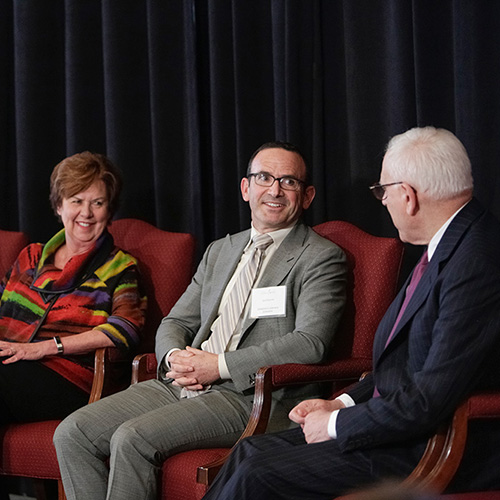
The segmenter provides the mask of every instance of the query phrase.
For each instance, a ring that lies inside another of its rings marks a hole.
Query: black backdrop
[[[126,186],[118,216],[142,218],[164,229],[190,232],[196,235],[200,249],[216,237],[248,227],[249,211],[239,194],[239,182],[251,152],[263,142],[274,139],[289,140],[299,145],[310,159],[318,194],[305,220],[313,224],[332,219],[346,219],[377,235],[394,235],[388,214],[371,196],[366,186],[377,180],[385,144],[391,136],[414,126],[432,125],[449,128],[464,142],[472,158],[477,197],[500,217],[500,138],[500,2],[493,0],[0,0],[0,228],[26,231],[33,240],[44,241],[59,227],[48,203],[48,179],[53,166],[67,155],[84,150],[106,153],[123,170]]]

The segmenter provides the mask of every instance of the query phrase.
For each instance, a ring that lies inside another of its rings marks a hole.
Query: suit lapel
[[[307,227],[298,223],[282,243],[273,255],[259,279],[258,286],[260,288],[271,286],[276,286],[283,281],[294,265],[297,260],[308,245],[305,242],[307,231]]]
[[[234,235],[227,235],[225,241],[213,270],[213,278],[211,288],[211,294],[209,295],[210,303],[207,308],[212,311],[210,317],[206,323],[208,325],[203,337],[208,337],[210,331],[209,328],[217,316],[220,302],[229,281],[233,275],[236,268],[241,258],[244,249],[250,238],[250,229]]]
[[[389,344],[390,346],[403,330],[406,331],[405,327],[426,300],[438,277],[441,271],[471,225],[479,216],[484,211],[478,202],[474,199],[458,213],[445,232],[437,247],[435,252],[410,301],[400,321]],[[404,298],[405,291],[411,279],[411,274],[406,281],[395,302],[399,303],[397,308],[391,309],[393,320],[390,324],[386,321],[384,333],[378,340],[374,354],[376,361],[382,356],[385,349],[385,344],[389,335]]]

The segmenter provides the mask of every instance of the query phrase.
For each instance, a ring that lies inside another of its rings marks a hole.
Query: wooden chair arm
[[[154,353],[147,353],[138,355],[133,359],[132,366],[132,371],[131,384],[134,384],[143,381],[151,379],[156,378],[157,374],[157,362]]]
[[[105,383],[106,365],[106,347],[96,349],[94,360],[94,373],[93,382],[89,399],[89,404],[101,399]]]
[[[272,378],[272,367],[264,367],[258,370],[255,381],[255,397],[251,413],[246,428],[234,446],[235,446],[242,440],[250,436],[264,433],[266,429],[270,413],[271,406]],[[199,466],[197,472],[197,482],[209,486],[223,465],[230,453],[232,448],[226,455],[215,461],[205,465]]]
[[[96,350],[94,358],[94,374],[90,397],[89,398],[89,404],[94,402],[108,395],[123,389],[127,386],[130,378],[130,359],[123,355],[114,347],[103,347]]]
[[[466,444],[468,424],[467,407],[467,401],[457,408],[451,421],[448,425],[444,425],[439,428],[435,435],[430,438],[426,449],[419,463],[412,473],[404,482],[408,485],[421,487],[439,493],[443,492],[453,478],[460,464]]]
[[[419,464],[405,482],[411,485],[417,485],[439,493],[443,492],[453,479],[460,465],[466,445],[468,432],[468,421],[474,419],[500,419],[500,394],[494,391],[477,393],[471,396],[457,408],[449,425],[441,427],[435,435],[429,440],[427,448]]]
[[[435,434],[429,439],[423,455],[413,472],[403,481],[403,484],[413,487],[417,487],[424,484],[438,462],[449,439],[450,426],[442,425]]]

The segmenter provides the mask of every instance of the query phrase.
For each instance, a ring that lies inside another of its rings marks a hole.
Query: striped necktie
[[[228,344],[245,309],[251,291],[257,279],[267,247],[272,244],[273,240],[268,234],[259,234],[253,237],[253,248],[249,259],[240,272],[229,295],[218,319],[214,326],[212,333],[207,342],[204,348],[206,351],[219,354],[224,352]]]

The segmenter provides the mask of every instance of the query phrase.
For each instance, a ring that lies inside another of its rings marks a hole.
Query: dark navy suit
[[[475,389],[500,385],[500,225],[474,198],[455,217],[444,234],[390,342],[386,343],[404,299],[406,283],[382,319],[375,337],[373,372],[348,392],[357,405],[339,411],[336,427],[338,439],[315,444],[305,444],[301,429],[252,438],[239,445],[206,497],[228,500],[236,498],[283,499],[330,498],[382,478],[394,476],[404,477],[414,468],[422,454],[428,438],[444,420],[450,417],[457,405]],[[488,464],[500,459],[498,446],[486,446],[488,442],[500,440],[500,429],[480,427],[472,428],[464,466],[459,472],[456,482],[462,488],[499,487],[500,481],[498,470],[488,468]],[[375,385],[381,397],[372,397]]]

